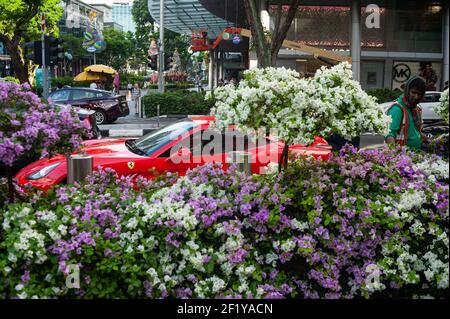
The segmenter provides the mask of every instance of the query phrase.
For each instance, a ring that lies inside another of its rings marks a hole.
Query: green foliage
[[[170,92],[162,94],[156,93],[152,93],[143,97],[143,105],[145,109],[145,113],[148,117],[157,116],[157,105],[160,104],[160,114],[165,115],[194,115],[209,114],[210,110],[214,104],[210,101],[208,102],[204,100],[204,94],[194,92],[182,91],[175,92]]]
[[[83,38],[75,36],[72,34],[64,34],[60,36],[63,41],[64,41],[62,46],[65,52],[69,52],[73,57],[73,61],[81,58],[85,56],[86,55],[86,51],[82,48]]]
[[[393,101],[397,99],[402,93],[401,91],[396,91],[385,88],[382,88],[378,89],[368,90],[367,93],[368,95],[373,96],[377,98],[378,103],[384,103]]]
[[[126,68],[128,60],[133,56],[134,52],[134,41],[132,33],[128,32],[124,32],[110,28],[106,28],[103,33],[106,44],[106,49],[98,54],[98,59],[103,59],[105,64],[112,67],[119,72]]]
[[[184,90],[195,87],[196,86],[192,83],[188,82],[180,82],[178,83],[168,83],[165,85],[165,89],[169,91],[173,91]],[[158,84],[151,84],[146,88],[153,89],[158,89]]]
[[[3,79],[7,82],[12,82],[18,84],[20,84],[20,82],[17,78],[10,76],[8,76]]]
[[[51,81],[51,86],[53,87],[57,87],[58,83],[60,83],[63,85],[61,86],[80,87],[89,87],[89,86],[91,82],[87,81],[74,81],[74,78],[70,76],[63,76],[65,77],[52,78]]]
[[[128,83],[134,84],[135,83],[139,83],[139,84],[142,89],[144,82],[144,76],[134,74],[126,73],[121,73],[120,75],[119,73],[120,81],[120,86],[125,89]]]

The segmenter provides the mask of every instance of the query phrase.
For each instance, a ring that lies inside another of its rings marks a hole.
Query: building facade
[[[372,0],[373,4],[361,5],[360,10],[360,39],[361,43],[360,72],[359,80],[364,89],[386,88],[397,89],[412,75],[421,75],[426,78],[426,65],[430,64],[437,78],[429,80],[429,90],[438,90],[442,88],[445,81],[444,70],[444,45],[448,45],[444,39],[445,27],[445,7],[444,2],[408,1],[387,1],[382,4],[373,6],[377,2]],[[351,6],[300,6],[296,16],[287,35],[287,39],[330,50],[337,51],[344,55],[350,55],[351,47],[351,29],[352,19]],[[278,64],[290,67],[302,72],[313,72],[322,64],[307,55],[289,51],[284,49],[280,51]],[[273,29],[273,15],[275,11],[275,6],[269,6],[270,27]]]
[[[416,75],[428,76],[429,64],[435,76],[429,78],[430,89],[434,85],[438,91],[449,78],[449,1],[389,0],[304,0],[299,8],[287,36],[289,40],[333,51],[342,55],[352,57],[352,66],[355,77],[361,84],[364,89],[387,88],[393,89],[398,88],[411,76]],[[167,28],[182,33],[189,34],[202,23],[202,17],[197,17],[196,12],[204,10],[215,17],[225,20],[225,25],[248,28],[242,1],[236,0],[215,1],[211,0],[195,0],[187,1],[165,0],[166,14]],[[307,53],[282,48],[278,56],[277,65],[291,68],[304,73],[314,72],[324,63]],[[288,11],[289,0],[259,0],[259,10],[264,28],[274,30],[274,13],[277,4],[282,4],[284,12]],[[159,0],[148,0],[150,13],[159,22]],[[223,22],[216,22],[209,17],[203,20],[204,27],[214,30],[212,40],[216,37],[218,24]],[[256,54],[249,53],[249,68],[257,67]],[[190,20],[197,20],[195,24]]]
[[[136,28],[132,16],[132,6],[133,0],[113,0],[112,7],[112,13],[113,21],[123,26],[123,31],[130,32],[134,33]]]

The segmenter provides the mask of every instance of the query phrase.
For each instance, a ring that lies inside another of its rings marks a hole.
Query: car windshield
[[[171,141],[176,139],[192,129],[196,126],[194,122],[190,120],[183,120],[167,126],[146,135],[139,139],[134,142],[135,147],[139,149],[142,153],[148,156],[152,154],[156,151],[160,149],[165,145]]]

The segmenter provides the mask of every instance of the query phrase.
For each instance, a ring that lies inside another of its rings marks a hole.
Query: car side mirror
[[[190,163],[192,159],[192,155],[191,151],[188,148],[182,147],[177,150],[175,150],[171,151],[170,157],[167,159],[169,160],[173,163],[175,164],[184,163]]]

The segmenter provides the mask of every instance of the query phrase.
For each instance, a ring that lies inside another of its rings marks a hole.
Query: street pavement
[[[126,96],[130,113],[128,116],[119,118],[115,122],[111,124],[99,125],[99,128],[103,137],[139,137],[159,128],[175,122],[184,117],[176,116],[162,116],[158,119],[157,117],[147,118],[142,118],[136,115],[135,103],[127,90],[121,90],[120,94]],[[142,96],[146,95],[149,90],[142,90]]]

